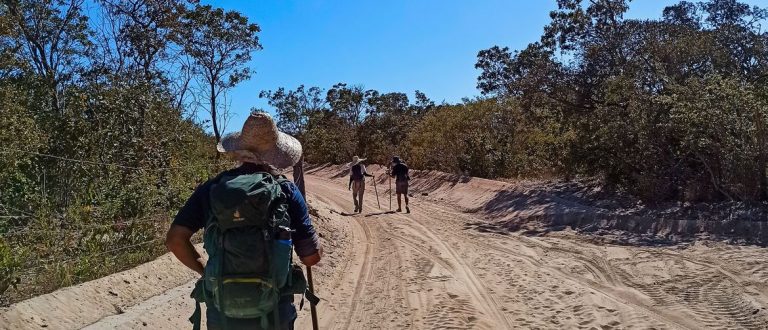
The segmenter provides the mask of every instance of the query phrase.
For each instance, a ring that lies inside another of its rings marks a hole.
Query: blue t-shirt
[[[308,208],[304,198],[296,185],[292,182],[286,181],[280,185],[288,200],[288,214],[290,218],[290,227],[295,231],[292,236],[296,253],[301,257],[312,255],[319,249],[319,240],[308,213]],[[246,163],[242,166],[224,172],[215,178],[208,181],[198,187],[179,211],[172,224],[186,227],[195,232],[205,227],[209,207],[209,196],[212,185],[223,175],[238,175],[256,173],[259,168],[252,164]]]

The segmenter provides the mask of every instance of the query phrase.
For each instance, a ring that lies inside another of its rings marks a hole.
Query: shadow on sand
[[[394,211],[387,211],[383,212],[371,213],[363,215],[365,217],[369,217],[381,215],[392,214],[397,213]],[[339,212],[335,210],[331,210],[331,213],[335,213],[346,217],[359,215],[361,215],[357,213]]]
[[[397,213],[394,211],[386,211],[384,212],[372,213],[364,215],[364,217],[369,217],[381,215],[392,214]]]
[[[354,216],[358,214],[356,213],[339,212],[335,210],[330,210],[331,213],[335,213],[340,215],[343,216],[347,217],[350,216]]]

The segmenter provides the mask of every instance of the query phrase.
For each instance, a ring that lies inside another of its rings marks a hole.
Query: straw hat
[[[366,160],[366,158],[360,158],[357,156],[353,156],[352,161],[352,162],[347,165],[350,167],[354,166]]]
[[[222,138],[221,142],[217,146],[217,151],[228,154],[238,161],[259,164],[267,164],[279,169],[284,169],[292,166],[298,162],[302,153],[302,147],[299,141],[285,133],[278,131],[275,123],[269,114],[252,112],[246,120],[241,131],[228,134]]]

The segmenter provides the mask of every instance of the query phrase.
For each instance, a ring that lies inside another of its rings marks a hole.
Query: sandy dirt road
[[[320,305],[320,322],[323,329],[404,328],[433,329],[502,329],[525,328],[598,329],[735,328],[768,329],[768,256],[762,248],[703,244],[683,249],[672,247],[630,247],[595,245],[566,232],[556,236],[532,238],[513,234],[489,233],[475,230],[482,221],[478,215],[461,212],[448,206],[418,198],[412,200],[412,214],[384,213],[377,209],[373,190],[369,188],[364,212],[360,215],[346,215],[352,208],[350,195],[342,181],[312,175],[309,179],[315,198],[328,206],[336,218],[352,225],[353,249],[338,278],[324,282],[320,292],[327,301]],[[302,314],[299,329],[309,328],[309,319]],[[388,199],[381,195],[384,209],[388,209]]]
[[[768,329],[768,254],[762,248],[731,246],[713,242],[674,247],[638,247],[594,244],[568,231],[537,237],[484,230],[483,223],[487,223],[482,214],[462,212],[433,196],[412,198],[410,214],[388,212],[388,200],[383,184],[379,183],[382,211],[378,207],[369,181],[363,214],[349,214],[353,206],[343,177],[317,174],[307,176],[310,202],[325,223],[324,240],[330,240],[329,255],[315,271],[318,295],[324,299],[319,306],[320,329],[717,329]],[[87,322],[88,329],[179,329],[188,327],[187,318],[194,307],[188,296],[193,281],[172,287],[162,293],[129,306],[119,306],[119,313]],[[306,305],[297,322],[297,329],[311,329],[308,309]],[[49,318],[48,329],[73,328],[74,320],[61,327]]]

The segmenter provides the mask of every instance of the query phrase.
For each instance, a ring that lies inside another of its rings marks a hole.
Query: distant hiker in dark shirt
[[[277,174],[275,170],[291,167],[298,161],[301,154],[301,146],[295,138],[278,131],[270,115],[254,113],[247,119],[241,132],[226,135],[218,146],[219,151],[227,154],[242,164],[236,168],[225,171],[197,188],[176,216],[167,234],[166,246],[182,263],[202,276],[192,293],[198,304],[191,320],[198,328],[201,320],[199,302],[205,302],[207,329],[292,329],[297,315],[292,296],[301,286],[303,275],[299,269],[291,265],[291,246],[303,264],[310,266],[319,263],[322,251],[317,234],[312,224],[304,198],[295,184]],[[200,229],[206,229],[202,240],[209,259],[206,263],[189,240]]]
[[[365,166],[361,163],[367,159],[362,159],[357,156],[354,156],[351,163],[347,164],[350,168],[350,176],[348,189],[352,190],[353,194],[353,199],[355,207],[355,212],[362,212],[363,204],[363,197],[365,189],[365,177],[373,177],[373,175],[367,174]]]
[[[409,170],[408,166],[397,157],[393,157],[393,166],[390,174],[392,177],[396,177],[396,190],[398,206],[397,212],[402,212],[401,205],[401,195],[404,196],[406,208],[406,213],[410,213],[408,191],[410,178],[408,174]]]

